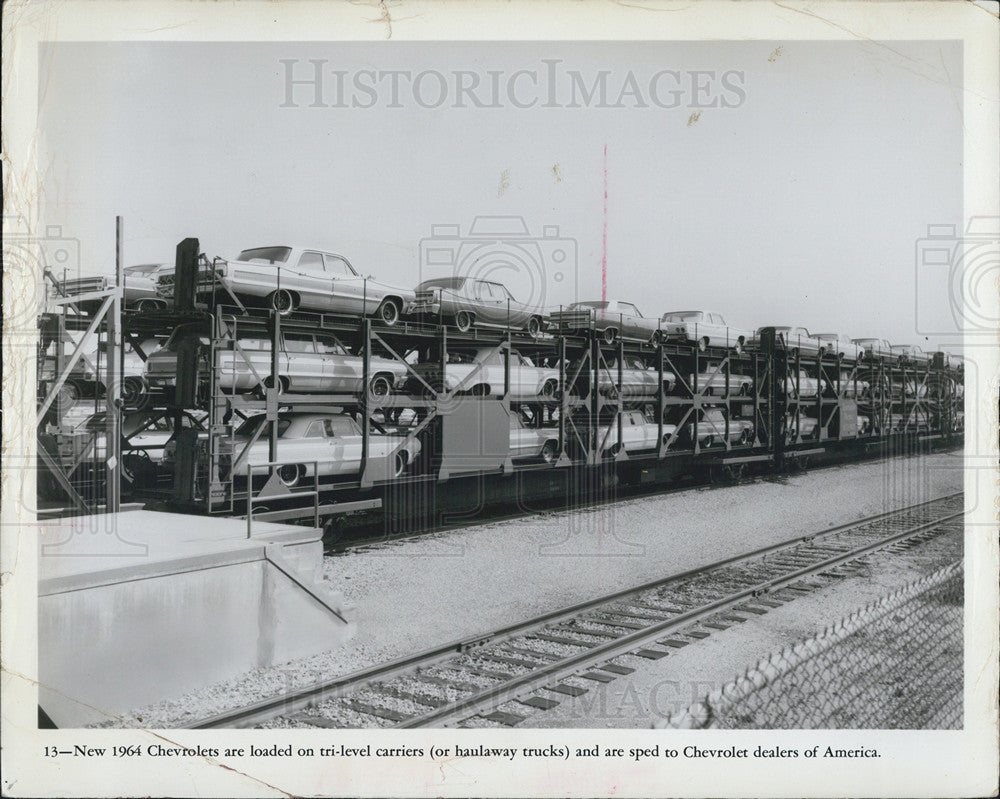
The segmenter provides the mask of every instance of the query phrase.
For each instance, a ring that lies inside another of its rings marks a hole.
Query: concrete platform
[[[44,526],[40,541],[39,582],[39,704],[59,728],[98,723],[128,709],[179,697],[186,692],[258,667],[264,667],[331,649],[346,640],[355,630],[346,617],[341,596],[323,578],[321,530],[281,524],[255,523],[248,539],[245,521],[143,511],[60,519]]]

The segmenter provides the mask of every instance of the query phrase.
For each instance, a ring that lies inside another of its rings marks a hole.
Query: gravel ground
[[[531,616],[702,565],[721,558],[960,490],[962,486],[962,453],[948,453],[919,458],[904,458],[824,469],[732,487],[706,488],[627,500],[614,505],[499,522],[371,546],[326,558],[324,574],[353,608],[359,631],[355,639],[337,650],[247,674],[125,715],[111,726],[184,726],[193,720],[286,690],[352,671]]]
[[[666,658],[653,662],[629,655],[614,661],[637,670],[633,674],[617,678],[612,683],[584,685],[591,690],[581,697],[571,698],[544,691],[538,694],[560,702],[559,706],[544,712],[530,711],[522,705],[521,716],[529,716],[518,728],[646,728],[671,713],[680,712],[715,689],[722,686],[763,657],[815,634],[856,610],[962,556],[961,542],[952,537],[933,540],[898,556],[876,556],[856,570],[856,576],[834,582],[819,590],[724,631],[713,631],[710,637],[670,653]]]

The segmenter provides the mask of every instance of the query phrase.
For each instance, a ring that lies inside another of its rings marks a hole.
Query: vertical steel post
[[[114,299],[106,314],[107,350],[105,393],[106,433],[106,496],[107,512],[112,513],[120,511],[121,485],[121,444],[120,421],[121,399],[121,378],[123,371],[123,349],[120,337],[123,285],[123,248],[124,224],[122,216],[116,216],[116,270]]]
[[[362,431],[361,472],[363,480],[364,473],[368,471],[368,460],[370,449],[370,427],[369,384],[371,373],[372,319],[365,317],[362,324],[363,344],[363,374],[361,398],[361,410],[363,418]]]
[[[271,311],[271,318],[273,319],[271,349],[271,384],[266,393],[266,419],[269,425],[268,446],[269,455],[268,460],[273,463],[278,460],[278,437],[279,429],[277,407],[278,403],[277,399],[280,392],[280,358],[279,349],[282,345],[281,314],[277,307],[273,307]],[[281,271],[280,266],[277,270],[277,285],[275,293],[275,305],[280,305],[280,275]],[[272,475],[277,467],[271,466]]]

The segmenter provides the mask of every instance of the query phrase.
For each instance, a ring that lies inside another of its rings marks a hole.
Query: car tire
[[[388,326],[394,326],[399,319],[400,315],[400,310],[395,301],[387,299],[382,302],[376,312],[379,321]]]
[[[485,384],[477,384],[473,386],[470,392],[473,396],[480,397],[484,397],[489,395],[490,391],[489,385]]]
[[[750,443],[750,431],[744,428],[741,432],[739,444],[745,446]]]
[[[546,398],[554,398],[558,390],[558,380],[550,379],[544,382],[541,391],[541,395]]]
[[[618,330],[612,327],[607,327],[603,332],[603,339],[606,344],[612,344],[616,341],[618,334]]]
[[[661,342],[662,338],[661,331],[657,330],[652,335],[648,343],[653,347],[657,347]]]
[[[540,455],[540,460],[544,463],[553,463],[558,456],[558,444],[554,441],[547,441],[543,446]]]
[[[271,383],[271,376],[264,377],[263,383],[258,385],[253,393],[260,399],[266,399],[266,389],[270,387]],[[290,385],[287,377],[283,376],[278,376],[278,394],[281,395],[288,393]]]
[[[706,352],[710,344],[710,339],[707,337],[701,337],[697,343],[699,352]]]
[[[750,395],[750,386],[746,383],[741,383],[739,390],[739,396],[743,396],[745,397]]]
[[[143,299],[137,302],[135,308],[138,313],[146,313],[159,310],[163,307],[159,300]]]
[[[408,460],[407,455],[405,450],[400,450],[393,455],[393,477],[398,478],[404,474],[407,466]]]
[[[714,444],[714,435],[708,435],[702,439],[701,446],[703,448],[711,448]]]
[[[542,333],[542,320],[537,316],[531,316],[529,319],[525,329],[529,336],[536,339]]]
[[[289,488],[297,486],[305,475],[305,467],[300,464],[285,464],[278,467],[277,471],[278,477],[282,484]]]
[[[389,397],[392,392],[392,382],[390,378],[383,374],[377,374],[369,380],[368,393],[369,400],[379,402]]]
[[[471,314],[466,311],[459,311],[454,318],[454,326],[461,332],[467,332],[474,326],[474,320]]]
[[[269,294],[267,300],[267,304],[270,309],[276,311],[282,316],[286,316],[292,313],[296,308],[297,304],[296,299],[294,294],[284,289],[280,289]]]

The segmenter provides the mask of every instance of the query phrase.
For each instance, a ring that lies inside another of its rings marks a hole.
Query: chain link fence
[[[963,569],[957,562],[904,587],[855,612],[818,635],[765,658],[736,679],[679,714],[675,714],[656,724],[660,727],[690,729],[961,729],[963,721]]]

